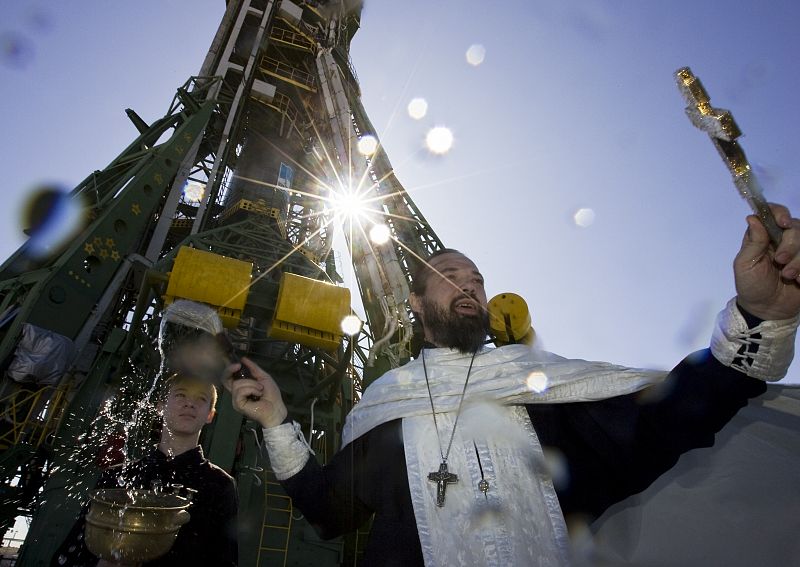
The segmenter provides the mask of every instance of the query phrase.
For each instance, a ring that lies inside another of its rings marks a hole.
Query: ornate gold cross
[[[771,240],[776,247],[781,241],[782,229],[778,226],[765,198],[761,188],[743,150],[736,140],[742,133],[729,111],[711,106],[709,96],[698,77],[693,74],[689,67],[684,67],[676,71],[675,76],[678,86],[688,105],[685,110],[692,124],[708,134],[732,174],[734,183],[741,195],[748,203],[755,214],[760,218],[767,230]]]

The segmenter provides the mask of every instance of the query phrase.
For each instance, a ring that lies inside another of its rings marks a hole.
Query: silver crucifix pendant
[[[446,490],[447,484],[458,483],[458,475],[449,472],[447,466],[446,462],[442,462],[438,471],[430,472],[428,476],[429,480],[437,483],[437,506],[442,507],[444,506]]]

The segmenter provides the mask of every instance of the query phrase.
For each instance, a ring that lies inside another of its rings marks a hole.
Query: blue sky
[[[768,197],[800,212],[797,184],[800,179],[797,102],[800,7],[792,1],[714,3],[639,1],[438,0],[368,1],[351,51],[366,107],[400,179],[444,243],[470,255],[485,274],[489,295],[511,290],[527,298],[543,346],[566,356],[669,369],[690,351],[706,346],[714,315],[734,293],[731,264],[745,228],[746,203],[738,197],[728,173],[707,136],[690,126],[672,74],[686,64],[702,79],[716,106],[730,109],[745,135],[740,141],[760,176]],[[4,205],[0,211],[0,256],[7,257],[22,241],[18,219],[26,193],[42,181],[72,187],[93,170],[103,168],[136,134],[123,109],[130,106],[149,122],[164,114],[177,87],[198,71],[224,11],[224,0],[108,2],[97,0],[66,3],[0,0],[0,97],[3,102],[0,161],[4,175]],[[449,154],[432,157],[422,145],[427,130],[438,125],[450,127],[456,140]],[[429,112],[420,121],[409,118],[405,107],[414,96],[426,98]],[[464,55],[473,43],[486,48],[482,64],[469,66]],[[595,222],[582,229],[572,218],[579,208],[593,209]],[[790,380],[800,384],[800,365],[790,369]]]

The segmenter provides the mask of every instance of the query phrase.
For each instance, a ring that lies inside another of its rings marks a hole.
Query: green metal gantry
[[[157,341],[165,292],[178,248],[186,246],[253,263],[253,280],[238,327],[229,332],[238,350],[266,368],[277,379],[292,416],[309,432],[313,415],[314,449],[323,461],[335,452],[344,418],[368,382],[410,358],[413,317],[406,304],[413,261],[443,246],[395,176],[383,148],[367,158],[351,150],[364,135],[378,136],[361,104],[359,86],[348,56],[350,41],[360,25],[360,6],[345,1],[231,0],[199,74],[180,87],[165,116],[149,124],[129,109],[128,113],[140,135],[105,169],[92,173],[71,194],[88,214],[84,229],[71,243],[43,258],[32,255],[30,245],[22,246],[0,269],[0,363],[6,365],[14,353],[25,322],[70,338],[79,354],[58,385],[19,391],[0,401],[15,411],[14,427],[0,434],[0,524],[7,528],[19,514],[33,519],[17,565],[26,567],[46,565],[66,533],[100,470],[94,450],[108,440],[108,426],[131,418],[158,379],[162,363]],[[240,507],[240,565],[248,567],[271,565],[352,565],[363,543],[364,532],[329,542],[318,541],[309,526],[292,514],[291,500],[280,489],[260,448],[259,429],[233,411],[224,393],[214,423],[205,429],[201,440],[208,457],[237,477]],[[373,219],[384,218],[393,238],[387,246],[373,246],[359,226],[345,231],[366,318],[364,330],[355,338],[345,337],[333,351],[271,339],[266,333],[275,310],[281,273],[288,272],[332,283],[342,283],[332,245],[330,196],[360,183],[375,200]],[[143,412],[127,438],[133,456],[145,446],[154,414]],[[201,197],[186,187],[202,187]]]

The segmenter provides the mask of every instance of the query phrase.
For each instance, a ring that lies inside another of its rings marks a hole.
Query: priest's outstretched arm
[[[757,216],[747,217],[748,229],[734,263],[737,296],[728,303],[717,319],[709,348],[689,356],[674,369],[663,383],[634,394],[592,402],[567,404],[530,404],[528,412],[542,444],[556,449],[563,458],[569,482],[554,479],[564,515],[576,514],[588,518],[597,517],[612,504],[643,490],[676,463],[681,454],[692,449],[713,446],[715,434],[752,398],[766,392],[766,382],[779,380],[785,375],[793,358],[796,331],[800,317],[800,288],[798,284],[799,221],[792,218],[785,207],[772,205],[772,210],[783,233],[778,248],[770,246],[770,238]]]
[[[614,450],[598,458],[601,468],[604,461],[621,462],[613,453],[621,449],[643,473],[626,484],[619,497],[642,489],[673,464],[681,452],[713,442],[713,435],[750,398],[764,391],[763,381],[781,379],[793,357],[794,338],[800,313],[800,220],[793,219],[785,207],[772,205],[774,216],[783,233],[779,246],[772,247],[766,230],[756,216],[747,217],[748,229],[734,263],[737,297],[728,304],[719,321],[709,350],[699,358],[689,359],[675,369],[668,380],[678,385],[659,402],[642,404],[616,398],[587,405],[585,414],[581,414],[581,404],[558,404],[562,408],[575,408],[578,421],[589,425],[587,438],[558,440],[562,450],[574,444],[580,461],[604,443]],[[298,425],[286,421],[287,412],[276,384],[264,371],[245,359],[254,380],[227,381],[235,408],[264,427],[265,440],[273,468],[304,514],[325,538],[354,530],[375,511],[375,527],[386,525],[386,540],[400,541],[416,543],[414,555],[418,554],[419,546],[408,489],[402,441],[402,428],[398,420],[387,422],[349,444],[324,467],[319,466],[302,440]],[[623,424],[621,438],[598,423],[627,411],[618,404],[628,407],[631,420]],[[596,475],[587,474],[587,495],[605,492]],[[599,513],[612,501],[577,503],[576,508]],[[545,423],[531,415],[532,421],[544,444],[548,442]],[[379,522],[380,516],[400,518],[399,522]]]
[[[243,358],[242,362],[231,365],[225,385],[231,391],[234,408],[262,426],[272,466],[278,480],[283,482],[295,476],[294,483],[303,489],[292,495],[293,503],[315,527],[322,537],[328,538],[352,531],[368,520],[373,512],[355,495],[353,478],[355,457],[363,452],[362,444],[353,443],[335,456],[333,465],[323,469],[310,454],[313,453],[304,440],[298,424],[287,419],[288,412],[276,383],[269,374],[247,358]],[[252,379],[232,380],[231,376],[240,369],[239,364],[246,364]]]
[[[413,508],[409,491],[400,420],[394,420],[379,426],[345,446],[324,466],[319,464],[305,440],[298,424],[290,421],[276,385],[267,373],[244,357],[253,379],[228,380],[225,385],[231,390],[234,408],[262,425],[265,445],[273,471],[292,500],[293,506],[300,511],[324,540],[355,531],[374,516],[365,553],[377,557],[391,557],[399,564],[422,564],[422,559]],[[231,374],[239,369],[237,364],[228,368]]]

